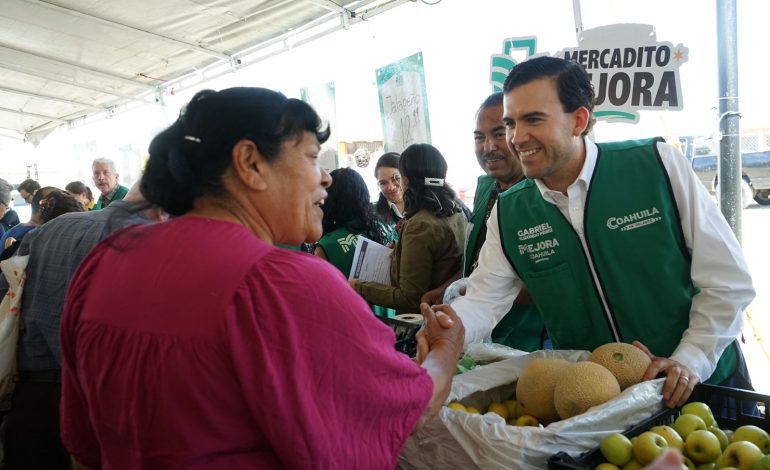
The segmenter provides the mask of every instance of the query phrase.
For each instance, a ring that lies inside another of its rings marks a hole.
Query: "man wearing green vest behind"
[[[124,199],[128,192],[128,188],[118,184],[119,175],[116,170],[115,164],[112,160],[105,158],[97,158],[92,162],[93,179],[94,183],[100,191],[101,195],[92,210],[99,210],[108,206],[111,202]]]
[[[506,144],[505,129],[502,119],[503,113],[503,93],[497,92],[489,96],[481,105],[476,115],[476,127],[474,131],[475,153],[478,163],[486,174],[479,177],[473,205],[474,209],[465,248],[463,271],[453,278],[453,280],[461,275],[467,277],[476,268],[479,253],[486,237],[486,223],[500,194],[525,178],[520,164]],[[547,336],[542,319],[535,305],[528,303],[514,303],[510,310],[492,331],[491,338],[493,342],[526,351],[534,351],[543,348],[543,342]],[[431,304],[441,303],[449,283],[423,295],[423,300]]]
[[[589,76],[579,64],[554,57],[539,57],[522,62],[513,68],[504,85],[504,120],[508,142],[528,178],[499,196],[497,208],[490,216],[487,236],[465,295],[452,303],[465,327],[467,342],[487,337],[525,285],[542,314],[554,348],[591,350],[612,340],[635,344],[653,357],[644,380],[664,374],[663,398],[669,407],[683,405],[698,381],[748,388],[752,387],[737,340],[742,322],[742,312],[755,295],[741,247],[719,211],[679,150],[657,139],[596,144],[586,137],[592,127],[594,95]]]

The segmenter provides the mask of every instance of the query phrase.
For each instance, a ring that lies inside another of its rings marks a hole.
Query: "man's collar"
[[[118,190],[120,186],[119,184],[116,184],[114,188],[109,192],[101,195],[100,199],[105,200],[111,200],[114,196]]]
[[[584,137],[585,150],[586,154],[582,169],[575,181],[569,186],[571,186],[582,181],[586,188],[590,185],[591,179],[597,162],[598,148],[594,142],[587,137]],[[542,194],[557,192],[549,188],[539,179],[534,179],[535,183]]]

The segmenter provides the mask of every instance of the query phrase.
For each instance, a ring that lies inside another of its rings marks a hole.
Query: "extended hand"
[[[452,308],[448,305],[440,304],[432,307],[423,302],[420,306],[421,312],[426,320],[424,324],[416,334],[417,346],[417,350],[416,363],[421,364],[426,357],[430,349],[438,338],[449,333],[441,330],[452,330],[459,325],[459,343],[461,349],[464,339],[464,328],[459,318]],[[454,331],[452,336],[456,336],[458,331]]]
[[[676,361],[666,358],[654,356],[645,345],[638,341],[631,343],[646,353],[652,361],[643,377],[643,381],[654,379],[661,373],[665,373],[666,377],[662,392],[665,403],[670,408],[684,405],[691,394],[695,386],[699,381],[698,375],[688,367]]]

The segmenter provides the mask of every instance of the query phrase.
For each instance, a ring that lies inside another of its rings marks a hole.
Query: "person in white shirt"
[[[587,136],[594,121],[592,113],[594,98],[590,78],[579,64],[554,57],[539,57],[522,62],[511,71],[504,85],[504,117],[508,144],[520,160],[527,179],[501,195],[487,223],[487,238],[479,256],[479,265],[470,277],[466,295],[451,303],[465,325],[466,344],[488,337],[497,322],[506,314],[525,283],[542,314],[555,348],[591,350],[607,342],[618,341],[636,344],[653,359],[643,379],[648,380],[665,373],[663,397],[669,407],[683,405],[698,382],[729,384],[750,389],[751,385],[736,338],[741,330],[742,312],[755,295],[739,242],[678,149],[657,139],[596,145]]]

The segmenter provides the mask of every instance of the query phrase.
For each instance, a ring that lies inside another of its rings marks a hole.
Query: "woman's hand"
[[[425,423],[437,415],[449,394],[457,362],[462,351],[465,331],[461,321],[452,308],[447,305],[442,305],[431,307],[426,303],[422,303],[420,307],[425,320],[422,330],[423,340],[427,345],[427,353],[422,357],[421,364],[433,381],[433,393],[428,406],[414,429],[419,429]]]
[[[452,329],[460,320],[454,310],[448,305],[442,304],[431,306],[423,302],[421,305],[421,310],[425,318],[425,306],[432,312],[438,326],[444,329]],[[416,363],[421,364],[427,356],[431,346],[428,334],[427,325],[427,320],[416,334],[417,346]],[[460,339],[460,346],[462,349],[462,344],[464,340],[464,327],[462,327],[463,336]]]

